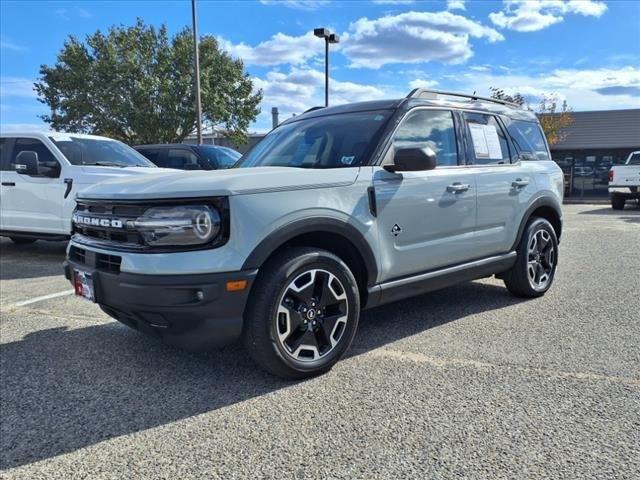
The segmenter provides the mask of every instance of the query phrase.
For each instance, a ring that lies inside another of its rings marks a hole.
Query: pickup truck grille
[[[132,222],[143,214],[150,205],[78,200],[73,219],[73,233],[80,236],[79,242],[97,245],[106,244],[135,250],[144,248],[144,243],[140,234],[128,226],[128,222]]]

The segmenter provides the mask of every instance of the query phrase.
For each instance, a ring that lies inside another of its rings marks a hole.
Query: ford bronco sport
[[[65,272],[78,294],[98,303],[107,314],[129,326],[189,349],[212,348],[241,338],[250,356],[264,369],[286,378],[301,378],[327,372],[347,350],[356,333],[360,310],[463,282],[496,274],[513,294],[522,297],[540,297],[551,287],[558,263],[558,244],[562,227],[563,173],[550,157],[548,146],[534,114],[507,102],[467,95],[414,89],[407,98],[313,109],[278,126],[240,160],[235,169],[209,172],[179,172],[104,182],[80,193],[73,216],[74,234],[69,246]]]

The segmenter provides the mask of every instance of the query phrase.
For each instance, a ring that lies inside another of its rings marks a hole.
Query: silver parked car
[[[325,373],[346,352],[355,335],[361,310],[474,279],[497,275],[517,297],[539,297],[551,287],[558,263],[558,245],[562,228],[563,172],[550,158],[548,146],[534,114],[507,102],[459,94],[414,89],[406,98],[314,109],[292,119],[273,130],[231,169],[195,174],[183,172],[102,183],[80,193],[73,219],[75,231],[68,250],[66,274],[78,294],[98,303],[107,314],[131,327],[187,348],[209,348],[242,339],[249,355],[268,371],[292,379]]]

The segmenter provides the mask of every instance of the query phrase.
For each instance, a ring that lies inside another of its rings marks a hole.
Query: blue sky
[[[509,92],[521,92],[533,102],[540,95],[555,94],[577,110],[640,108],[640,1],[555,0],[531,1],[328,1],[198,1],[200,34],[213,34],[232,55],[243,59],[256,87],[264,91],[263,111],[251,130],[269,129],[271,107],[278,106],[285,117],[323,103],[323,42],[310,34],[314,27],[325,26],[341,35],[341,44],[331,49],[332,103],[404,96],[414,86],[488,94],[491,86],[502,87]],[[32,88],[41,64],[52,64],[67,35],[81,37],[114,24],[132,25],[137,16],[154,25],[165,23],[173,34],[191,23],[190,1],[1,1],[0,6],[0,125],[4,131],[45,127],[37,116],[46,112],[46,107],[38,102]]]

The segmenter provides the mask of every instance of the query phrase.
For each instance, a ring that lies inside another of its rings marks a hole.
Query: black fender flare
[[[334,218],[324,217],[313,217],[294,221],[273,231],[258,244],[249,255],[242,266],[243,270],[255,269],[260,268],[272,253],[287,242],[303,234],[316,233],[331,233],[339,235],[354,246],[362,258],[367,274],[368,286],[375,284],[378,274],[377,261],[372,249],[362,233],[354,226],[346,222]]]
[[[552,209],[557,215],[561,224],[562,224],[562,212],[560,204],[555,198],[547,196],[539,197],[530,204],[522,218],[515,241],[512,246],[512,250],[515,250],[521,239],[526,225],[534,211],[541,207],[547,207]],[[556,232],[559,242],[561,233],[560,231]]]

